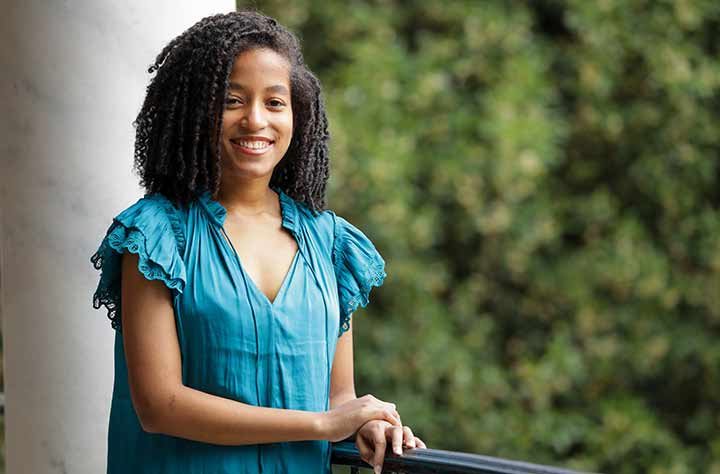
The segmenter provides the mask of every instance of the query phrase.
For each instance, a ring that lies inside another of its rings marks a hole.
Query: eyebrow
[[[270,92],[282,94],[289,96],[290,94],[287,88],[283,85],[273,85],[265,88],[265,92]],[[244,90],[246,89],[243,85],[234,82],[230,82],[229,87],[232,90]]]

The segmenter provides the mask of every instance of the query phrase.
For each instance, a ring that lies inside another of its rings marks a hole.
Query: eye
[[[281,108],[285,106],[284,102],[278,99],[270,99],[268,102],[269,105],[274,108]]]
[[[240,105],[242,102],[239,98],[230,96],[226,98],[225,102],[226,106],[231,106]]]

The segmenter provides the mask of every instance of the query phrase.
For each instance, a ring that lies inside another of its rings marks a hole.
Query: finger
[[[375,474],[381,474],[384,457],[386,450],[386,441],[384,432],[381,431],[376,433],[375,437],[374,450],[373,466]]]
[[[404,446],[411,449],[416,447],[416,443],[415,438],[410,427],[404,425],[403,430],[403,436]]]
[[[382,411],[382,415],[381,419],[382,419],[386,421],[395,426],[402,426],[400,419],[391,411],[390,411],[386,409]]]
[[[357,435],[356,440],[356,444],[362,460],[371,466],[374,453],[372,448],[369,442],[362,436]]]
[[[386,433],[391,440],[393,453],[399,456],[402,455],[402,450],[403,428],[401,427],[390,427]]]
[[[392,413],[393,417],[398,421],[397,425],[402,426],[402,421],[399,413],[396,408],[397,407],[393,404],[386,404],[388,408],[388,410]]]
[[[423,449],[427,449],[427,447],[425,443],[419,438],[416,435],[415,437],[416,447],[419,448]]]
[[[402,425],[402,423],[400,415],[395,404],[394,403],[382,402],[382,404],[386,410],[390,412],[396,418],[398,423],[396,424]]]
[[[391,410],[396,411],[397,411],[397,405],[394,403],[386,402],[382,402],[385,403]]]

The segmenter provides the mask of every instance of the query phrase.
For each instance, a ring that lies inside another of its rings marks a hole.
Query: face
[[[235,60],[231,74],[229,87],[224,109],[221,142],[222,174],[226,177],[259,178],[265,177],[269,180],[273,170],[287,151],[292,137],[293,125],[289,77],[290,65],[284,57],[269,49],[251,49],[240,54]]]

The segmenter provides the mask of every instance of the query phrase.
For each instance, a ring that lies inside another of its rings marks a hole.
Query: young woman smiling
[[[379,472],[387,444],[395,450],[426,446],[401,421],[395,405],[368,395],[357,398],[354,387],[351,313],[367,303],[371,287],[381,285],[385,276],[384,261],[366,235],[324,206],[329,167],[327,122],[319,82],[304,63],[297,39],[273,19],[254,12],[237,12],[205,18],[176,38],[161,52],[149,72],[155,72],[136,122],[135,165],[147,194],[115,217],[92,261],[101,274],[93,306],[106,306],[115,332],[115,378],[108,439],[108,473],[330,473],[330,443],[354,435],[363,458]]]

